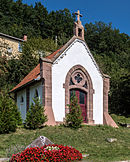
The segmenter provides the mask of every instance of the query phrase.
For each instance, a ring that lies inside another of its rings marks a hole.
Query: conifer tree
[[[25,127],[31,129],[36,129],[40,127],[47,121],[47,116],[43,113],[45,112],[44,108],[40,102],[39,98],[37,97],[38,98],[34,99],[34,103],[32,103],[27,113],[25,123]]]
[[[74,94],[71,98],[70,103],[68,106],[69,106],[69,111],[71,111],[67,114],[66,119],[66,124],[68,127],[75,128],[75,129],[80,128],[83,121],[81,109],[79,103],[78,105],[78,100],[76,96]]]
[[[12,131],[12,132],[16,131],[17,126],[21,124],[22,124],[22,120],[20,114],[16,105],[12,99],[10,98],[9,97],[6,93],[2,94],[4,93],[0,93],[0,133],[8,133]]]

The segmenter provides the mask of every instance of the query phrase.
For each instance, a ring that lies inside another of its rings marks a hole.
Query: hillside
[[[11,154],[21,150],[21,147],[24,147],[31,143],[33,140],[40,136],[45,136],[49,138],[54,143],[72,146],[74,147],[84,154],[90,155],[85,159],[91,161],[92,160],[98,162],[98,161],[103,162],[111,161],[128,160],[130,159],[130,146],[129,148],[130,142],[130,129],[121,127],[117,129],[118,128],[114,128],[106,126],[102,126],[98,125],[100,126],[84,126],[81,128],[77,130],[75,130],[61,126],[49,127],[45,127],[41,129],[33,130],[26,130],[23,128],[18,128],[16,132],[4,135],[0,135],[0,157],[6,157],[11,155]],[[118,140],[110,144],[107,140],[107,138],[115,138]],[[127,122],[129,122],[130,118],[126,118]],[[121,118],[122,117],[118,117],[119,122]]]

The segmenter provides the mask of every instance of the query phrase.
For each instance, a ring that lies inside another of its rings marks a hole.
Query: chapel
[[[43,105],[45,109],[45,112],[48,118],[47,125],[54,125],[65,122],[64,121],[67,113],[69,113],[69,109],[68,105],[70,102],[70,98],[73,93],[75,93],[78,99],[79,104],[82,112],[83,119],[83,123],[89,125],[104,124],[109,125],[113,127],[117,127],[116,123],[112,119],[108,112],[108,95],[110,84],[109,85],[110,77],[107,75],[103,74],[95,60],[84,39],[84,28],[80,20],[81,15],[79,11],[75,14],[77,15],[77,20],[74,24],[74,35],[66,44],[56,51],[45,58],[40,57],[40,62],[20,83],[9,92],[14,93],[14,94],[17,105],[22,117],[23,121],[26,119],[26,114],[32,102],[34,97],[39,97],[40,101]]]

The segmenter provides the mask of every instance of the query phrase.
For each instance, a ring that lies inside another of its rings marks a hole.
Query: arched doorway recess
[[[75,65],[77,66],[73,66],[69,71],[66,76],[64,87],[65,89],[65,113],[66,115],[69,111],[69,107],[67,106],[70,102],[70,96],[72,91],[76,91],[75,92],[77,95],[79,102],[82,112],[83,118],[85,123],[92,124],[94,123],[93,118],[93,94],[94,92],[91,78],[87,71],[84,67],[80,65]],[[81,98],[81,101],[80,100]],[[80,103],[81,102],[81,105]],[[82,104],[83,103],[85,104]]]

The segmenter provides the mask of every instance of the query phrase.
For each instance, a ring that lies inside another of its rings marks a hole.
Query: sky
[[[83,25],[84,25],[91,22],[93,23],[96,21],[101,21],[107,23],[107,24],[111,22],[112,23],[112,27],[115,28],[119,29],[121,33],[125,33],[129,35],[130,37],[130,0],[23,0],[23,4],[24,3],[35,5],[35,2],[39,2],[39,1],[46,7],[49,12],[53,10],[55,11],[57,10],[61,10],[65,8],[68,8],[72,14],[73,13],[80,9],[80,13],[84,16],[81,19]]]

